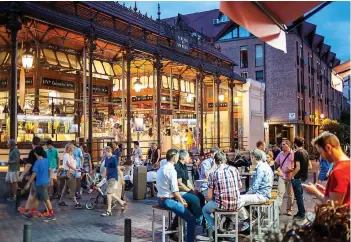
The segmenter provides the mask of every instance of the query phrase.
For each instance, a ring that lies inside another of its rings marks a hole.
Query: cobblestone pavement
[[[102,204],[93,210],[87,210],[84,208],[80,210],[74,209],[72,201],[67,196],[66,202],[70,207],[58,208],[56,199],[53,204],[57,219],[53,222],[45,223],[38,219],[32,220],[32,234],[33,242],[46,242],[50,241],[65,242],[77,242],[124,241],[124,218],[131,218],[132,222],[132,241],[139,242],[152,241],[151,225],[152,211],[151,206],[157,203],[156,199],[148,197],[147,199],[138,201],[132,200],[132,192],[126,192],[128,205],[123,213],[119,208],[113,211],[113,216],[104,218],[99,215],[107,208]],[[0,242],[16,242],[23,241],[23,224],[27,221],[22,217],[18,213],[14,212],[14,204],[0,199]],[[305,198],[305,204],[307,211],[313,211],[313,206],[315,202],[308,194]],[[280,225],[290,223],[293,218],[282,215],[280,218]],[[156,228],[161,226],[161,213],[156,213]],[[80,201],[83,206],[90,195],[84,194]],[[156,232],[156,241],[161,241],[161,232]],[[197,234],[201,233],[202,229],[198,228]],[[294,215],[296,212],[296,204],[294,204]],[[286,201],[284,201],[282,206],[286,206]]]

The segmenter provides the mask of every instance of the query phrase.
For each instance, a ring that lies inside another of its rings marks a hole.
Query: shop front
[[[79,140],[87,145],[95,160],[102,156],[101,148],[115,138],[114,129],[115,124],[121,125],[124,139],[119,141],[124,143],[125,153],[129,161],[133,141],[138,140],[146,153],[151,141],[157,141],[163,153],[171,148],[186,148],[187,144],[186,130],[192,130],[194,143],[203,152],[207,152],[211,145],[232,148],[241,126],[241,114],[240,93],[235,91],[246,81],[233,72],[234,63],[204,37],[191,35],[190,31],[183,26],[170,26],[159,19],[155,20],[113,2],[51,2],[2,2],[0,10],[13,18],[0,20],[0,105],[1,141],[4,146],[8,138],[16,138],[20,147],[28,145],[34,135],[41,137],[43,141],[50,138],[55,141],[55,146],[62,147],[70,140]]]

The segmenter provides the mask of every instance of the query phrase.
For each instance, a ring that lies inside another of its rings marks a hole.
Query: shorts
[[[56,181],[57,177],[57,169],[50,168],[49,170],[50,174],[50,179],[55,179]]]
[[[15,171],[17,172],[7,172],[6,176],[5,181],[9,183],[14,183],[19,182],[19,171]]]
[[[119,181],[115,180],[115,178],[112,178],[108,180],[107,183],[107,187],[106,189],[107,193],[112,194],[117,192],[118,188],[118,182]]]
[[[35,196],[37,192],[37,188],[35,182],[36,181],[32,182],[30,190],[30,194],[33,196]]]
[[[85,165],[84,170],[89,173],[90,171],[90,166],[86,166]]]
[[[48,185],[41,185],[36,187],[36,195],[39,201],[45,201],[49,200],[48,189]]]

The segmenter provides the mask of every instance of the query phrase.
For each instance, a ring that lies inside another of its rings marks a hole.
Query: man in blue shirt
[[[82,167],[83,155],[82,150],[79,148],[75,140],[72,140],[71,142],[75,147],[74,151],[73,152],[74,159],[76,160],[76,164],[77,168],[84,168]],[[75,171],[74,176],[76,179],[76,198],[79,199],[80,199],[82,194],[81,183],[81,172],[79,171]]]
[[[47,155],[44,150],[40,145],[34,148],[34,153],[37,159],[33,167],[31,177],[29,181],[25,186],[25,190],[28,190],[31,184],[36,177],[35,183],[36,187],[36,195],[32,197],[32,202],[31,200],[32,207],[31,211],[23,214],[24,218],[31,219],[36,213],[36,209],[38,208],[39,204],[38,200],[43,201],[48,209],[48,213],[44,215],[43,221],[46,222],[56,220],[49,197],[48,192],[48,186],[50,182],[49,173],[49,162],[47,158],[42,158]]]
[[[258,149],[250,150],[250,155],[252,164],[256,166],[253,178],[253,183],[249,190],[245,195],[241,195],[241,201],[239,213],[240,217],[245,220],[242,227],[241,232],[249,228],[249,222],[248,220],[249,216],[248,211],[243,207],[252,204],[259,204],[265,202],[271,198],[271,192],[273,184],[273,173],[271,168],[267,162],[263,160],[264,156],[263,151]]]
[[[119,166],[117,157],[112,154],[112,149],[108,146],[104,148],[104,153],[105,157],[104,164],[105,168],[103,172],[102,177],[106,177],[107,181],[107,190],[106,188],[107,196],[107,211],[100,216],[102,216],[107,217],[105,216],[110,216],[112,215],[111,210],[112,198],[116,200],[120,204],[123,209],[126,203],[126,202],[122,201],[120,197],[118,196],[117,195],[118,189],[122,189],[122,187],[119,187],[118,180],[119,179],[123,179],[123,177],[118,178],[118,174],[121,172]]]

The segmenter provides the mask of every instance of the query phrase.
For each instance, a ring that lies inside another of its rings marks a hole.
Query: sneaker
[[[32,213],[22,213],[22,216],[27,219],[32,219],[33,217]]]
[[[43,213],[37,212],[36,215],[38,217],[42,217],[42,218],[46,217],[50,215],[49,212],[45,211]]]
[[[28,211],[29,210],[24,207],[18,207],[18,211],[21,213],[27,213]]]
[[[104,217],[111,216],[112,216],[112,213],[108,211],[107,211],[102,214],[100,215]]]
[[[66,202],[61,202],[57,204],[59,205],[57,206],[63,207],[67,207],[68,205],[64,203]]]
[[[10,197],[6,200],[10,202],[16,201],[16,196],[12,197]]]
[[[83,207],[79,204],[81,203],[77,203],[75,206],[76,209],[81,209]]]
[[[249,229],[250,225],[249,222],[246,221],[242,223],[242,227],[240,228],[239,232],[243,232]]]
[[[196,235],[196,240],[199,241],[209,241],[212,239],[210,237],[202,236],[203,235],[198,235],[197,237]]]
[[[42,221],[45,222],[55,221],[56,219],[54,215],[49,215],[49,214],[43,218]]]

